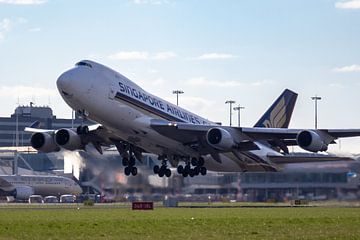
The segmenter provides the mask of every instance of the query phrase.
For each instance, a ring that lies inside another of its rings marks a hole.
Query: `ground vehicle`
[[[60,203],[74,203],[76,199],[76,196],[74,195],[68,194],[64,194],[66,195],[61,195],[60,198]]]
[[[58,203],[59,201],[57,197],[55,196],[46,196],[44,199],[44,203]]]
[[[31,195],[28,200],[29,203],[44,203],[43,198],[41,195]]]

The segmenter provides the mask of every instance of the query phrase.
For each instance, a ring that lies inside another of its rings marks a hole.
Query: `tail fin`
[[[283,92],[276,100],[259,120],[254,127],[277,128],[287,128],[289,125],[298,94],[286,88]]]

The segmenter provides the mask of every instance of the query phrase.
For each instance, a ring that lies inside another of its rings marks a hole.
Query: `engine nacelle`
[[[300,147],[308,151],[315,152],[322,151],[326,151],[328,148],[328,144],[326,144],[320,135],[314,131],[309,130],[305,130],[300,132],[299,132],[297,136],[297,142]]]
[[[207,143],[217,149],[222,150],[228,150],[232,148],[235,145],[234,140],[230,133],[226,130],[221,128],[214,127],[214,128],[209,129],[206,134],[206,137]]]
[[[17,199],[27,200],[30,196],[34,194],[34,189],[32,187],[26,186],[19,186],[18,188],[17,186],[14,192],[14,197]]]
[[[31,146],[35,149],[42,152],[49,152],[58,151],[60,150],[56,143],[55,142],[52,135],[48,133],[44,132],[45,133],[38,132],[36,133],[34,133],[31,137]]]
[[[57,145],[65,149],[73,151],[74,150],[80,149],[83,147],[80,136],[74,131],[70,129],[61,129],[55,132],[55,141]]]

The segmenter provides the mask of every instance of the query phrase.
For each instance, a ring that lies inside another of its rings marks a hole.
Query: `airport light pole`
[[[238,106],[233,108],[233,110],[238,111],[238,127],[240,127],[240,111],[243,109],[245,109],[245,107],[238,105]]]
[[[316,95],[310,98],[313,100],[314,100],[315,108],[315,114],[314,112],[315,116],[314,115],[315,119],[315,129],[317,129],[317,119],[318,121],[317,117],[317,113],[318,115],[317,110],[317,101],[322,99],[320,98],[322,97],[320,97]]]
[[[236,103],[235,102],[234,100],[228,100],[224,103],[227,104],[231,105],[230,106],[230,126],[232,126],[232,104]]]
[[[174,89],[173,94],[176,94],[177,98],[177,102],[176,100],[177,103],[177,107],[178,105],[178,98],[179,94],[183,94],[184,92],[181,90],[175,90]]]

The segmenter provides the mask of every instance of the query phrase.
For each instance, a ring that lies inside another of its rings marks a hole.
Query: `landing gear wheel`
[[[168,167],[165,171],[165,176],[169,178],[171,175],[171,171]]]
[[[200,157],[198,160],[198,166],[203,166],[205,162],[203,157]]]
[[[165,172],[161,167],[158,173],[159,177],[163,177],[165,174]]]
[[[138,171],[136,167],[132,167],[131,172],[132,175],[135,176],[137,175]]]
[[[190,169],[189,174],[190,177],[194,177],[195,173],[194,174],[194,169]]]
[[[134,157],[130,157],[130,159],[128,163],[129,166],[134,166],[135,164],[135,158]]]
[[[198,165],[198,161],[197,158],[193,157],[191,160],[191,164],[194,166],[197,166]]]
[[[184,167],[181,165],[180,164],[177,168],[177,172],[180,174],[182,174],[184,171]]]
[[[194,175],[199,175],[200,171],[200,166],[199,168],[198,166],[194,168]]]
[[[125,167],[124,172],[126,176],[129,176],[131,172],[131,171],[130,167]]]
[[[203,176],[207,174],[207,169],[205,167],[201,167],[200,170],[201,175],[203,175]]]
[[[128,166],[129,162],[127,157],[123,157],[122,160],[122,165],[124,166]]]
[[[157,165],[156,164],[153,168],[153,170],[154,174],[158,174],[160,169],[161,168]]]
[[[183,177],[187,177],[188,176],[188,172],[184,171],[183,171],[182,175]]]

